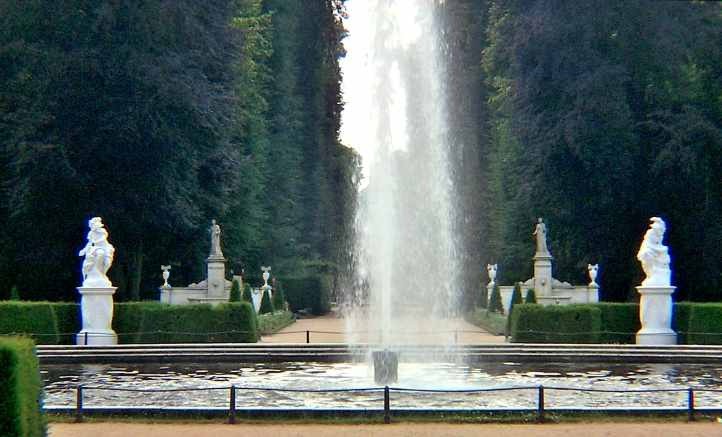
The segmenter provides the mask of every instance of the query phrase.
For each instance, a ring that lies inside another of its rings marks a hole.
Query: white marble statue
[[[211,246],[210,257],[218,258],[222,258],[223,256],[220,243],[220,238],[221,230],[219,225],[217,224],[215,219],[214,219],[211,226],[210,230],[211,238]]]
[[[169,283],[168,282],[169,277],[171,268],[171,265],[161,265],[162,274],[163,280],[164,278],[164,283],[161,287],[169,288],[171,287]]]
[[[82,265],[83,283],[82,287],[111,287],[113,283],[107,278],[107,273],[112,264],[115,250],[113,246],[108,242],[108,233],[104,226],[100,217],[95,217],[89,220],[89,228],[86,246],[79,252],[79,256],[85,256]]]
[[[495,284],[497,273],[498,264],[487,264],[486,268],[487,268],[488,275],[490,280],[490,284]]]
[[[538,218],[538,222],[532,235],[536,236],[536,254],[549,254],[546,240],[547,230],[542,218]]]
[[[671,277],[670,262],[670,257],[668,253],[668,248],[663,243],[664,234],[666,230],[666,224],[660,217],[652,217],[650,226],[645,235],[636,258],[641,262],[646,277],[642,283],[642,286],[670,286]]]
[[[598,264],[588,264],[587,268],[588,270],[590,281],[589,286],[598,286],[596,280],[598,273]]]

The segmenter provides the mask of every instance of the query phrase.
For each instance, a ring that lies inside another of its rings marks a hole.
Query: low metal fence
[[[625,410],[629,412],[665,413],[664,412],[686,413],[688,421],[694,421],[697,412],[720,413],[722,408],[716,407],[699,408],[695,403],[695,394],[701,392],[722,393],[722,389],[698,387],[639,389],[599,389],[582,387],[548,386],[541,385],[496,387],[469,389],[427,389],[386,386],[330,389],[308,389],[243,386],[169,388],[131,388],[108,386],[95,386],[77,385],[75,409],[65,409],[74,412],[76,422],[83,422],[85,412],[98,411],[99,407],[88,408],[84,406],[85,392],[96,390],[147,393],[189,392],[208,391],[228,391],[227,422],[235,424],[238,411],[237,400],[237,391],[255,392],[322,393],[344,393],[383,392],[383,408],[359,409],[355,411],[366,413],[378,412],[383,414],[384,423],[390,423],[392,415],[391,393],[464,394],[479,394],[517,390],[536,391],[536,408],[490,409],[479,408],[455,411],[462,412],[467,411],[475,414],[494,413],[516,413],[535,414],[537,422],[544,422],[548,411],[559,413],[584,411],[584,408],[549,408],[544,397],[548,391],[571,391],[593,393],[686,393],[686,407],[660,407],[645,409]],[[595,408],[591,411],[602,413],[618,413],[626,411],[618,408]],[[447,411],[443,409],[424,408],[422,412],[429,413]],[[318,412],[320,409],[296,409],[295,412]]]

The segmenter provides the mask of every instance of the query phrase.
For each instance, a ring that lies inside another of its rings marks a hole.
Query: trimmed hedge
[[[324,275],[311,276],[283,279],[283,284],[286,299],[292,311],[296,311],[308,309],[315,315],[327,314],[330,310],[330,303],[329,299],[330,293],[330,279]]]
[[[0,338],[0,436],[7,437],[38,437],[46,435],[46,421],[41,409],[42,401],[42,384],[34,345],[31,339],[14,337]]]
[[[261,288],[262,295],[260,304],[259,309],[259,314],[266,314],[274,312],[274,307],[272,303],[269,291],[265,289]]]
[[[187,305],[170,305],[153,302],[118,303],[115,306],[113,327],[119,337],[119,343],[167,343],[222,342],[256,342],[258,338],[256,317],[250,304],[245,302],[221,304],[215,307],[207,304]]]
[[[295,322],[295,318],[292,312],[286,311],[277,311],[273,313],[258,315],[258,334],[265,335],[273,334],[290,325]]]
[[[610,303],[604,302],[591,305],[601,310],[601,331],[598,340],[599,343],[604,343],[633,344],[636,340],[636,334],[641,327],[639,317],[639,304],[633,303]]]
[[[0,302],[0,334],[28,334],[37,344],[55,344],[72,343],[72,337],[61,339],[58,320],[58,313],[62,314],[63,328],[66,328],[65,321],[66,316],[63,310],[68,309],[66,307],[56,312],[57,304],[48,302],[29,302],[9,300]]]
[[[681,302],[674,304],[672,324],[672,329],[677,332],[678,340],[678,344],[690,344],[687,337],[687,332],[689,329],[689,321],[691,312],[693,306],[698,305],[691,302]]]
[[[698,303],[690,306],[689,317],[686,332],[686,341],[690,344],[713,345],[722,344],[722,304],[716,303]]]
[[[601,310],[591,305],[564,305],[544,306],[536,304],[520,304],[515,306],[514,310],[511,316],[511,341],[517,343],[597,343],[601,324]]]

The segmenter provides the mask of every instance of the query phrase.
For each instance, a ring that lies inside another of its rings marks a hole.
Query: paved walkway
[[[306,436],[321,437],[334,437],[338,436],[359,437],[376,436],[453,437],[528,437],[568,436],[601,437],[613,436],[636,437],[708,437],[722,435],[722,424],[716,423],[590,423],[568,424],[520,425],[484,424],[402,423],[385,425],[354,424],[350,425],[294,424],[239,424],[235,425],[215,424],[161,424],[115,423],[104,423],[74,424],[50,424],[50,437],[142,437],[146,436],[161,437],[180,437],[259,436],[288,437]]]
[[[347,329],[345,320],[332,314],[324,316],[299,320],[275,334],[262,337],[261,343],[306,343],[307,330],[310,343],[343,343],[347,342],[346,333]],[[469,323],[462,319],[450,319],[443,322],[446,332],[438,335],[427,334],[421,335],[414,335],[413,342],[419,344],[446,344],[452,335],[449,331],[457,331],[457,344],[504,343],[504,336],[496,336],[484,331],[480,328]],[[368,342],[368,337],[363,333],[354,338],[356,342],[363,343]]]

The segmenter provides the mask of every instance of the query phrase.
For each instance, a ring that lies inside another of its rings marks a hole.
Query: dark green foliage
[[[678,344],[689,344],[687,337],[687,332],[689,329],[689,322],[692,309],[697,304],[690,302],[679,302],[674,304],[674,307],[672,323],[672,328],[678,335]]]
[[[273,292],[272,304],[275,310],[280,311],[284,310],[286,305],[286,300],[285,295],[281,281],[275,280],[274,282],[275,286]]]
[[[328,278],[321,275],[316,275],[297,278],[287,278],[283,280],[287,300],[292,311],[309,310],[314,314],[319,315],[326,314],[330,309],[329,295],[330,287]]]
[[[507,337],[511,335],[511,323],[514,306],[519,304],[523,304],[521,289],[521,284],[517,283],[514,287],[512,293],[510,304],[507,316],[506,335]]]
[[[480,251],[503,264],[507,277],[522,278],[530,276],[533,247],[529,238],[536,217],[542,216],[549,225],[549,245],[555,257],[556,271],[569,275],[578,272],[574,282],[584,281],[583,268],[588,262],[600,262],[605,268],[601,288],[605,300],[626,300],[642,275],[635,254],[649,217],[663,214],[668,223],[667,241],[674,252],[674,272],[681,299],[719,300],[722,287],[722,222],[718,219],[722,213],[722,104],[721,59],[722,19],[719,2],[634,1],[625,2],[534,0],[524,2],[490,1],[486,46],[479,48],[488,95],[480,93],[479,100],[488,101],[490,146],[485,150],[489,161],[484,184],[492,194],[485,200],[484,209],[490,211],[487,247]]]
[[[695,304],[690,307],[688,326],[686,334],[686,340],[687,344],[715,344],[717,345],[722,344],[722,304],[716,303],[708,303],[704,304]]]
[[[635,303],[598,303],[592,305],[601,311],[601,331],[598,342],[603,343],[634,344],[636,341],[636,333],[640,330],[639,309],[639,305]]]
[[[482,283],[480,287],[479,306],[481,308],[487,308],[489,301],[489,296],[488,289],[486,285]]]
[[[208,305],[190,305],[174,306],[151,302],[116,304],[114,308],[114,316],[113,327],[119,337],[119,341],[124,344],[139,343],[186,343],[209,342],[256,342],[258,337],[256,316],[248,303],[234,303],[222,304],[215,307]]]
[[[487,308],[489,312],[495,312],[500,314],[504,314],[503,304],[499,287],[495,284],[493,288],[492,287],[492,292],[490,298],[488,308]]]
[[[62,343],[62,339],[58,336],[58,324],[55,313],[53,310],[53,304],[46,302],[0,301],[0,334],[27,334],[39,344],[57,344]]]
[[[525,298],[524,303],[531,304],[535,304],[537,303],[535,291],[534,289],[528,289]]]
[[[240,302],[241,300],[241,296],[240,285],[238,281],[234,279],[232,282],[232,284],[229,297],[229,302]]]
[[[245,282],[243,290],[242,299],[242,300],[253,305],[252,294],[252,290],[250,284],[246,283]]]
[[[259,335],[266,335],[273,334],[290,325],[295,322],[295,318],[292,312],[286,311],[277,311],[272,313],[258,315],[258,329]]]
[[[511,341],[517,343],[597,343],[599,338],[599,332],[601,328],[601,310],[591,305],[558,305],[546,306],[531,304],[521,304],[516,307],[511,317]]]
[[[80,305],[75,303],[61,302],[52,302],[52,306],[55,316],[59,340],[59,344],[75,344],[75,336],[81,329],[81,312]]]
[[[341,110],[339,57],[343,54],[342,2],[334,0],[236,0],[127,2],[70,0],[51,4],[0,2],[0,186],[0,288],[7,293],[13,284],[29,292],[24,298],[71,299],[79,281],[77,253],[88,218],[102,215],[118,252],[110,274],[121,301],[155,297],[158,265],[173,262],[176,283],[189,283],[202,277],[203,260],[208,254],[206,232],[213,217],[223,226],[223,248],[232,266],[256,271],[262,260],[289,272],[306,259],[334,263],[346,250],[356,192],[357,156],[337,141]],[[67,209],[68,201],[80,207]],[[269,225],[275,232],[262,231]]]
[[[46,421],[41,410],[42,400],[42,384],[40,376],[38,363],[33,342],[28,339],[9,337],[0,337],[0,434],[4,437],[40,437],[46,435]]]
[[[274,307],[270,296],[270,292],[268,290],[264,290],[262,296],[259,310],[259,314],[273,313]]]
[[[19,291],[16,285],[11,288],[10,295],[10,300],[18,301],[21,299]]]

